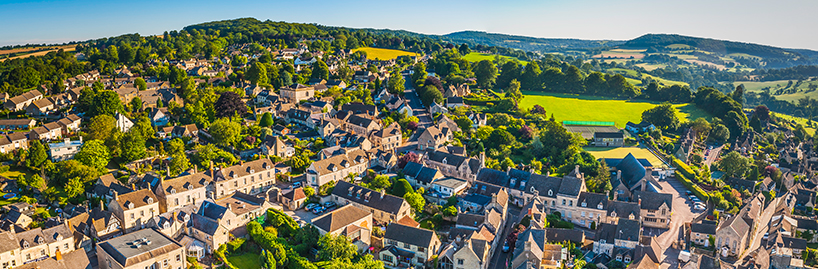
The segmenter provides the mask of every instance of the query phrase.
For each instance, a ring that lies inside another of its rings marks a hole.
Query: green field
[[[760,92],[765,88],[769,87],[770,93],[777,98],[776,99],[785,101],[796,102],[800,99],[805,97],[809,97],[814,99],[818,99],[818,91],[809,91],[809,85],[818,85],[818,81],[804,81],[796,87],[797,80],[792,80],[793,84],[790,88],[786,88],[790,80],[779,80],[775,81],[765,81],[761,82],[757,81],[737,81],[732,83],[737,86],[743,84],[746,90],[752,92]],[[794,87],[796,89],[794,93],[776,94],[778,90],[787,91],[791,91]]]
[[[658,158],[646,149],[635,147],[621,147],[617,148],[601,147],[593,147],[589,146],[583,148],[597,158],[622,158],[626,157],[629,153],[633,154],[637,159],[647,159],[652,165],[657,167],[663,164],[659,158]]]
[[[522,108],[530,108],[537,104],[543,106],[549,115],[553,113],[556,120],[561,121],[571,120],[580,121],[614,121],[617,127],[623,128],[628,121],[636,122],[640,122],[642,112],[658,105],[658,102],[643,101],[613,100],[609,97],[603,97],[535,92],[524,91],[525,97],[519,104]],[[709,121],[712,117],[705,112],[697,108],[691,104],[679,104],[674,105],[679,111],[678,115],[681,121],[690,120],[701,117],[706,117]]]
[[[237,268],[261,268],[261,264],[259,260],[259,254],[251,253],[248,252],[241,255],[236,256],[232,256],[227,258],[230,263]]]
[[[804,126],[806,131],[810,134],[811,134],[815,133],[816,129],[809,127],[808,127],[806,118],[797,117],[779,113],[773,112],[771,113],[777,117],[790,121],[794,121],[798,124],[800,124]]]
[[[641,75],[635,70],[619,68],[611,68],[607,70],[609,71],[621,74],[626,77],[627,80],[633,85],[638,86],[642,86],[641,78],[651,78],[658,82],[662,85],[667,86],[676,85],[689,86],[689,84],[684,82],[670,80],[658,77],[643,73]]]
[[[517,58],[508,56],[492,54],[479,53],[475,52],[471,52],[462,58],[470,62],[478,62],[484,60],[494,60],[496,56],[498,56],[504,58],[508,60],[515,60],[520,61],[520,63],[524,65],[528,63],[528,61],[524,61]]]
[[[365,48],[360,48],[353,50],[353,52],[362,51],[366,53],[368,59],[386,60],[395,59],[400,56],[417,56],[418,54],[416,53],[405,51],[390,49],[375,48],[369,47],[363,47]]]

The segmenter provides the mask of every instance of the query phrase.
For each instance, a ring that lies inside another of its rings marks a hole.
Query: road
[[[714,147],[706,157],[704,157],[704,164],[708,166],[709,166],[716,161],[716,160],[719,156],[721,150],[723,149],[724,145],[720,145],[722,146]],[[707,148],[705,148],[703,152],[707,152]],[[709,147],[709,146],[710,145],[706,146]]]
[[[433,120],[427,109],[424,108],[416,91],[411,84],[411,77],[405,76],[406,83],[405,86],[404,96],[409,105],[412,109],[413,115],[419,119],[418,126],[418,131],[414,132],[412,136],[407,139],[398,149],[398,152],[401,153],[410,150],[416,150],[418,137],[423,129],[427,128],[433,125]]]
[[[509,206],[509,210],[507,215],[505,228],[504,228],[500,237],[496,248],[491,251],[493,251],[488,268],[493,269],[499,269],[506,268],[506,263],[510,255],[513,251],[513,247],[507,254],[502,251],[502,247],[504,243],[506,238],[510,232],[514,223],[512,223],[520,213],[521,209],[514,206]]]
[[[661,193],[673,194],[672,205],[671,228],[668,230],[649,228],[643,228],[643,235],[654,236],[660,248],[665,250],[664,255],[665,257],[661,265],[661,269],[674,268],[679,268],[678,260],[679,250],[671,247],[673,243],[679,241],[683,236],[681,227],[685,222],[689,222],[704,212],[693,212],[693,205],[686,197],[685,192],[688,190],[674,177],[669,177],[659,182],[662,188]]]

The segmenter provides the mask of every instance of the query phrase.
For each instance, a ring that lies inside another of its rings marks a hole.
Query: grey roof
[[[435,179],[437,174],[438,174],[438,170],[432,168],[424,167],[420,170],[420,172],[416,178],[417,181],[426,183],[427,184],[431,183]]]
[[[491,202],[491,197],[485,195],[477,194],[470,194],[460,199],[464,201],[480,205],[485,205]]]
[[[672,195],[663,193],[650,192],[634,191],[634,197],[638,202],[641,198],[641,208],[651,210],[658,210],[662,204],[666,204],[669,209],[672,209]]]
[[[228,209],[213,202],[206,199],[202,204],[197,214],[204,216],[211,219],[216,220],[223,218]]]
[[[795,238],[786,236],[782,236],[782,242],[783,246],[788,248],[795,249],[806,250],[807,246],[807,241],[803,239],[799,238]]]
[[[624,134],[620,132],[595,132],[594,135],[595,138],[624,138]]]
[[[607,244],[613,244],[615,240],[615,235],[617,231],[617,225],[606,223],[601,223],[597,225],[597,229],[594,240],[598,242],[604,239]]]
[[[802,218],[794,218],[797,222],[797,227],[801,229],[812,230],[818,230],[818,221],[810,219]]]
[[[577,205],[581,207],[585,207],[590,208],[606,210],[608,206],[608,198],[605,194],[585,192],[581,192],[577,201]],[[583,201],[587,205],[583,206]],[[597,207],[601,204],[601,208]]]
[[[695,223],[691,223],[691,232],[692,232],[711,235],[715,235],[716,233],[717,226],[714,224]]]
[[[332,193],[334,195],[362,205],[380,210],[388,213],[397,214],[405,201],[403,198],[387,194],[382,194],[370,189],[366,188],[343,181],[338,181]],[[356,195],[360,192],[360,196]]]
[[[485,215],[480,215],[464,213],[461,213],[457,215],[457,225],[472,227],[476,229],[477,228],[483,223],[485,219]]]
[[[216,220],[205,217],[198,214],[192,214],[191,219],[191,227],[204,232],[210,235],[214,235],[218,229],[220,225]]]
[[[615,212],[617,217],[626,217],[632,214],[634,215],[634,219],[639,219],[640,214],[641,210],[638,203],[634,202],[628,202],[612,200],[608,200],[608,205],[607,212],[608,216],[612,216],[611,212]]]
[[[622,175],[621,176],[622,182],[630,189],[635,186],[647,175],[647,171],[645,167],[630,153],[620,162],[620,163],[616,165],[616,169],[620,170]]]
[[[580,230],[571,229],[551,228],[545,228],[545,237],[547,242],[559,242],[570,241],[579,244],[583,243],[585,237],[585,233]]]
[[[424,166],[418,163],[409,161],[405,166],[402,171],[404,175],[406,175],[414,178],[418,175],[423,167]]]
[[[436,162],[442,163],[445,158],[447,164],[458,167],[464,162],[470,158],[462,156],[456,155],[441,151],[429,150],[427,153],[428,158]]]
[[[427,247],[432,244],[432,239],[436,236],[434,231],[421,228],[417,228],[396,223],[393,223],[386,227],[384,238],[417,246]]]
[[[755,187],[757,182],[749,180],[732,177],[728,177],[725,181],[725,183],[733,188],[738,190],[741,191],[746,189],[752,193]]]
[[[460,186],[467,184],[468,183],[464,180],[455,178],[443,178],[445,179],[436,180],[434,184],[454,189]]]
[[[638,220],[620,219],[617,226],[615,235],[614,235],[617,240],[637,241],[638,243],[640,236],[641,225]]]
[[[559,194],[570,196],[576,196],[580,194],[581,189],[584,182],[583,179],[578,178],[574,177],[567,176],[562,179],[562,181],[560,185]]]
[[[508,186],[509,178],[508,174],[504,172],[493,169],[487,168],[483,168],[477,173],[476,180],[479,181],[500,186]]]
[[[132,265],[183,247],[178,243],[153,229],[144,229],[130,233],[125,234],[115,238],[102,242],[98,246],[110,255],[118,263],[125,267]],[[152,242],[149,244],[141,243],[137,248],[133,242],[145,238]]]

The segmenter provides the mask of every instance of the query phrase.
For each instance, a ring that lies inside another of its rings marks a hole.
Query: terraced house
[[[211,171],[205,171],[166,180],[160,180],[156,189],[155,194],[158,199],[161,212],[169,212],[181,207],[194,204],[198,201],[203,201],[206,197],[208,186],[213,179]]]
[[[265,158],[248,162],[240,162],[240,164],[218,170],[214,170],[215,176],[215,181],[207,191],[213,191],[215,199],[219,199],[228,196],[237,191],[240,191],[247,194],[254,195],[264,192],[270,188],[275,184],[275,170],[273,162],[269,159]]]
[[[178,269],[187,268],[187,262],[184,247],[172,239],[153,229],[145,229],[105,241],[97,244],[96,251],[100,269],[132,269],[159,268]]]
[[[481,157],[481,159],[466,157],[441,151],[430,150],[426,152],[423,158],[422,163],[431,168],[439,170],[444,176],[457,178],[466,180],[472,182],[484,164]]]
[[[405,267],[406,265],[423,266],[441,249],[441,243],[434,231],[426,229],[402,225],[394,222],[387,227],[384,237],[384,244],[385,248],[381,250],[378,256],[387,266],[400,267]]]
[[[120,195],[114,192],[114,199],[109,204],[109,208],[119,219],[123,221],[123,227],[126,233],[141,229],[145,227],[149,220],[160,213],[158,200],[151,190],[147,189],[143,189]]]
[[[332,200],[340,206],[351,204],[372,213],[373,220],[378,223],[389,223],[396,222],[405,217],[412,217],[411,207],[403,198],[379,192],[343,181],[338,181],[332,192]]]
[[[365,151],[361,150],[354,150],[318,161],[312,163],[308,168],[306,172],[307,183],[317,188],[331,181],[340,181],[352,174],[363,174],[369,166],[369,160]]]

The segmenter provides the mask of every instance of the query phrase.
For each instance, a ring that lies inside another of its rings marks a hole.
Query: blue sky
[[[404,1],[344,1],[322,0],[258,1],[202,0],[88,1],[0,0],[0,45],[35,43],[60,43],[73,40],[84,40],[130,33],[139,33],[143,35],[161,34],[164,30],[178,30],[185,26],[203,22],[244,17],[253,17],[264,20],[314,23],[337,26],[400,29],[429,34],[443,34],[464,30],[475,30],[537,37],[626,40],[648,33],[672,33],[763,44],[791,48],[806,48],[818,50],[818,35],[811,34],[818,24],[814,14],[818,7],[818,0],[749,0],[741,1],[699,0],[674,1],[654,0],[574,0],[560,1],[544,0],[464,1],[426,0]]]

